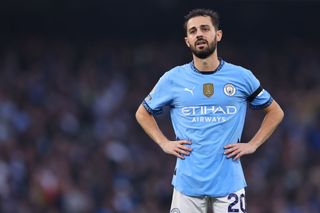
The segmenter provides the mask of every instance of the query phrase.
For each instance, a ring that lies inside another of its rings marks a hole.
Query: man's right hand
[[[191,151],[192,151],[192,148],[184,145],[189,145],[193,144],[191,142],[186,140],[170,141],[169,140],[159,144],[163,151],[168,154],[171,154],[181,159],[184,159],[184,156],[189,156]]]

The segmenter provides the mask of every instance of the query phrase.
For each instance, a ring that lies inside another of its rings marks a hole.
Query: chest
[[[195,106],[209,106],[213,105],[220,106],[237,105],[244,102],[245,98],[239,80],[234,78],[216,75],[217,76],[193,76],[188,78],[180,79],[175,86],[174,93],[174,99],[173,103],[176,107]]]

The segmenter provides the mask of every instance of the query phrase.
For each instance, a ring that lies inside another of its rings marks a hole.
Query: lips
[[[196,46],[201,45],[207,44],[207,41],[205,40],[200,40],[196,41],[195,45],[198,45]]]

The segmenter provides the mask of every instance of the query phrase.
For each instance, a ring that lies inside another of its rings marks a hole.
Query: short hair
[[[184,29],[187,34],[187,24],[190,19],[195,17],[202,16],[207,16],[211,18],[212,23],[216,30],[219,30],[220,20],[220,18],[217,12],[209,9],[192,9],[184,18],[185,20],[184,25]]]

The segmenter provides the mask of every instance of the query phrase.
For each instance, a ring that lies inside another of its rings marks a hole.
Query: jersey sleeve
[[[251,108],[256,110],[265,108],[269,106],[272,103],[273,99],[268,91],[262,88],[259,81],[253,74],[250,70],[248,73],[247,86],[247,95],[248,93],[247,100],[248,101],[250,108]]]
[[[171,87],[171,81],[170,81],[168,72],[162,76],[149,94],[143,101],[143,105],[147,111],[151,114],[156,115],[161,114],[163,111],[163,107],[170,104],[172,100],[172,92],[170,91]]]

